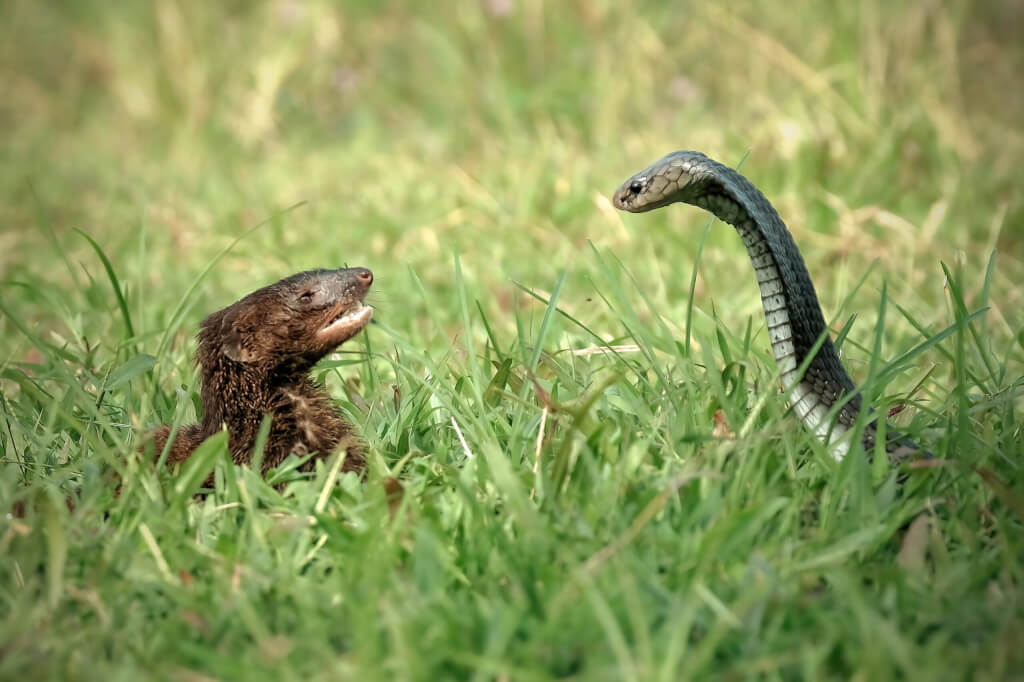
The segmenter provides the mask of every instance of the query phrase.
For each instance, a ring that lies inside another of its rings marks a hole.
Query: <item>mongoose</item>
[[[186,461],[203,440],[227,426],[230,453],[235,463],[249,463],[263,417],[270,413],[272,420],[262,459],[262,473],[280,464],[289,454],[317,454],[302,467],[309,471],[316,460],[346,449],[342,471],[361,471],[365,463],[364,446],[324,389],[309,378],[309,372],[318,361],[363,329],[372,318],[372,309],[362,302],[373,280],[372,272],[364,267],[301,272],[257,291],[204,319],[198,337],[196,363],[200,367],[202,423],[179,427],[166,459],[169,465]],[[161,426],[150,436],[154,454],[158,458],[170,434],[170,426]],[[213,485],[212,472],[203,485]]]

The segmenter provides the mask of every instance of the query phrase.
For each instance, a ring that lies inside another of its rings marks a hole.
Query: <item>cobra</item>
[[[740,173],[696,151],[678,151],[669,154],[625,181],[613,195],[614,207],[629,212],[645,212],[681,201],[704,209],[735,228],[746,247],[759,286],[770,342],[792,409],[806,427],[827,444],[835,459],[842,459],[849,451],[850,439],[844,436],[853,428],[862,408],[871,412],[861,436],[865,451],[872,454],[878,433],[878,416],[863,405],[861,396],[841,362],[827,330],[819,301],[802,256],[786,226],[765,196]],[[892,461],[900,462],[916,456],[932,456],[896,430],[886,427],[885,449]],[[802,375],[800,369],[821,338],[821,342]],[[837,403],[841,403],[833,417],[829,417]]]

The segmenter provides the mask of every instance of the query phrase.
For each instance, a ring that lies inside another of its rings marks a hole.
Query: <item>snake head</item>
[[[617,209],[635,213],[653,210],[675,202],[685,201],[698,194],[706,174],[701,170],[710,160],[701,153],[692,151],[678,151],[667,155],[647,168],[630,177],[617,189],[612,198],[613,204]]]

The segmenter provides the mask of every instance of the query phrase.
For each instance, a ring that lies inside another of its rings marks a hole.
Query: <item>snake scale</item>
[[[740,173],[698,152],[677,150],[626,180],[613,195],[613,204],[618,209],[631,212],[645,212],[681,201],[704,209],[735,228],[746,247],[759,286],[769,336],[784,388],[790,392],[791,407],[806,427],[826,443],[836,460],[848,453],[851,442],[843,436],[852,429],[862,408],[862,399],[841,362],[827,330],[820,303],[802,257],[787,227],[764,195]],[[931,454],[891,428],[886,428],[885,450],[894,463],[917,456],[930,458]],[[861,436],[866,453],[873,453],[878,432],[877,416],[872,412]],[[798,370],[821,337],[825,337],[802,377]],[[834,419],[829,419],[831,408],[847,394],[850,398],[839,407]]]

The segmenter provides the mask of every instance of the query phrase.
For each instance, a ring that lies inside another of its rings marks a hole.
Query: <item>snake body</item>
[[[681,201],[705,209],[735,228],[746,247],[759,286],[769,336],[784,388],[790,392],[791,407],[806,427],[829,445],[830,452],[839,460],[848,453],[850,442],[844,435],[853,427],[862,408],[862,399],[841,362],[827,330],[821,307],[805,263],[787,227],[764,195],[740,173],[696,151],[676,151],[626,180],[613,195],[614,207],[631,212],[644,212]],[[930,456],[909,439],[887,427],[885,448],[891,460],[899,462],[915,455]],[[877,418],[873,413],[863,432],[862,441],[866,453],[873,452],[878,431]],[[821,337],[825,337],[801,377],[799,369]],[[848,394],[849,399],[839,407],[834,420],[828,418],[831,408]]]

